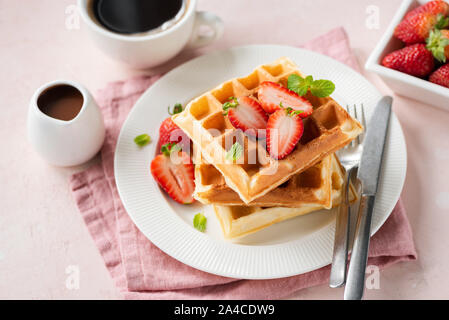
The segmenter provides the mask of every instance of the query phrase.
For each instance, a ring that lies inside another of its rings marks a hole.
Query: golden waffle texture
[[[286,87],[289,75],[294,74],[304,76],[293,62],[287,58],[281,58],[273,63],[259,66],[248,76],[230,80],[192,100],[186,107],[184,111],[172,117],[173,121],[188,135],[199,149],[207,163],[211,164],[222,174],[227,185],[235,191],[246,204],[264,195],[286,182],[293,176],[317,164],[325,157],[346,145],[361,133],[364,128],[355,120],[337,103],[331,98],[316,98],[309,94],[305,97],[312,103],[314,109],[313,114],[304,120],[304,133],[300,141],[291,154],[281,160],[272,159],[267,152],[264,144],[265,140],[257,140],[250,138],[232,126],[227,117],[223,115],[222,105],[232,97],[251,96],[257,99],[257,91],[261,82],[268,81],[279,83]],[[226,158],[226,154],[237,140],[244,148],[244,155],[236,161]]]
[[[326,208],[322,205],[313,201],[307,202],[307,199],[303,199],[303,204],[297,208],[273,207],[274,208],[241,206],[226,206],[214,205],[214,209],[221,226],[225,238],[230,239],[238,238],[258,231],[276,223],[295,217]],[[344,170],[335,156],[331,156],[331,161],[330,173],[331,181],[331,207],[335,207],[339,205],[341,201],[343,180],[344,178]],[[349,190],[349,198],[352,203],[357,199],[356,191],[351,183]]]
[[[246,204],[242,201],[237,193],[227,185],[223,176],[213,165],[202,163],[195,165],[195,198],[204,204],[213,204],[225,206],[241,206],[245,205],[249,206],[270,207],[301,207],[305,204],[313,203],[326,208],[331,208],[331,162],[335,155],[331,155],[326,157],[317,164],[298,174],[294,175],[291,179],[262,196]]]

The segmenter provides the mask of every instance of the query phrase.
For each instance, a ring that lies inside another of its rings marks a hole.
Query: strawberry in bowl
[[[444,68],[432,78],[432,74],[441,68],[448,62],[449,50],[447,42],[449,34],[449,0],[444,1],[440,0],[433,1],[423,0],[403,0],[384,35],[379,41],[369,56],[365,64],[365,69],[378,75],[396,94],[416,100],[425,104],[429,104],[444,110],[449,110],[449,91],[443,83]],[[415,24],[409,22],[414,18]],[[419,66],[421,60],[424,64]],[[406,23],[410,28],[405,28]]]
[[[449,88],[449,63],[444,65],[431,74],[429,78],[429,81],[436,84]]]
[[[394,36],[402,41],[407,45],[410,45],[418,43],[424,43],[433,29],[442,29],[447,26],[447,19],[446,17],[449,13],[449,5],[444,1],[431,1],[409,12],[401,22],[395,29]]]
[[[404,47],[394,51],[385,55],[381,62],[382,66],[392,69],[417,77],[427,80],[433,83],[447,87],[446,74],[446,68],[440,65],[446,62],[449,57],[449,4],[441,0],[437,0],[428,2],[408,12],[394,30],[393,35],[403,43]]]
[[[393,52],[387,55],[382,61],[382,63],[385,67],[393,69],[415,76],[420,77],[424,77],[429,75],[434,69],[435,66],[433,54],[427,49],[425,44],[415,44]]]

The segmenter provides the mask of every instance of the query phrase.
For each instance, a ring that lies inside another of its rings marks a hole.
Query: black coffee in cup
[[[155,29],[159,28],[169,21],[174,20],[183,8],[185,0],[93,0],[92,3],[95,16],[99,23],[107,29],[116,33],[127,34],[143,33]]]

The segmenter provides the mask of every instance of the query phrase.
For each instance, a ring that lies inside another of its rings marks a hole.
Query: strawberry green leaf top
[[[444,63],[447,59],[446,52],[446,47],[449,46],[449,38],[444,35],[446,35],[446,31],[434,30],[432,30],[429,36],[426,41],[427,45],[427,49],[431,51],[434,57],[439,61]]]
[[[167,143],[161,146],[161,153],[165,154],[164,155],[169,157],[172,152],[180,151],[181,149],[181,147],[176,143]]]
[[[238,100],[236,97],[230,97],[227,102],[224,103],[222,107],[224,112],[223,111],[223,115],[227,115],[230,108],[235,108],[239,105]]]
[[[313,76],[308,76],[304,78],[296,74],[293,74],[289,76],[287,85],[289,90],[295,91],[298,95],[303,96],[307,93],[309,89],[314,96],[323,98],[330,96],[334,92],[335,88],[334,83],[328,80],[313,80]]]
[[[281,101],[279,105],[282,109],[286,110],[286,114],[289,116],[293,116],[298,115],[302,113],[304,113],[304,111],[302,110],[294,110],[293,108],[289,107],[284,107],[283,103]]]
[[[170,106],[168,106],[168,113],[171,115],[177,114],[182,112],[183,110],[182,104],[178,103],[176,103],[173,108],[173,111],[170,110]]]
[[[207,218],[201,213],[199,213],[194,216],[193,223],[194,227],[201,232],[204,232],[206,228]]]
[[[444,16],[444,15],[440,13],[437,17],[437,22],[435,26],[436,29],[445,29],[449,24],[449,18]]]

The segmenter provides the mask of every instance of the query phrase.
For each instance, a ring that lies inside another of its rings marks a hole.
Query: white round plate
[[[155,154],[160,123],[167,117],[167,106],[180,102],[185,105],[193,98],[231,78],[248,75],[257,65],[271,62],[283,56],[291,58],[305,74],[313,75],[315,79],[330,79],[337,85],[333,97],[343,106],[363,103],[368,120],[381,95],[365,78],[350,68],[325,56],[309,51],[292,47],[272,45],[253,45],[224,50],[196,58],[170,71],[146,91],[134,106],[121,130],[115,153],[115,177],[121,199],[130,217],[145,236],[166,253],[185,264],[210,273],[234,278],[257,279],[279,278],[300,274],[320,268],[331,262],[335,224],[335,211],[323,211],[292,219],[275,225],[235,242],[231,242],[224,239],[218,222],[211,207],[198,204],[180,205],[169,199],[160,189],[150,174],[150,163]],[[399,198],[406,175],[406,148],[402,130],[394,114],[391,121],[380,184],[372,224],[372,234],[376,232],[388,217]],[[202,233],[193,228],[193,215],[202,211],[208,219],[206,232]],[[149,146],[140,149],[133,141],[134,137],[146,132],[155,140]]]

